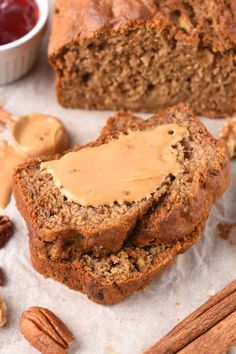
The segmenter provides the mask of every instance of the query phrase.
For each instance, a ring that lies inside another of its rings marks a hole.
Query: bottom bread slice
[[[178,254],[184,252],[192,245],[196,242],[203,231],[205,223],[205,219],[187,236],[183,240],[172,243],[164,243],[157,245],[151,245],[140,248],[133,245],[126,245],[116,254],[111,254],[102,258],[97,258],[92,255],[84,255],[78,260],[53,260],[46,256],[46,252],[42,253],[42,247],[33,242],[33,238],[29,237],[29,241],[32,264],[35,269],[46,277],[50,277],[64,284],[73,289],[85,293],[89,299],[97,303],[107,305],[117,304],[133,293],[143,288],[164,271],[175,259]]]

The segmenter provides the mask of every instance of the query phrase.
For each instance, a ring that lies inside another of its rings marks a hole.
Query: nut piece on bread
[[[224,1],[220,0],[183,1],[163,0],[158,1],[150,0],[57,0],[49,48],[49,60],[56,73],[56,93],[59,101],[64,107],[109,110],[124,109],[136,112],[154,112],[180,102],[188,102],[196,113],[216,117],[232,114],[236,109],[236,21],[235,0]]]
[[[74,341],[74,338],[72,334],[69,330],[58,317],[54,315],[51,311],[45,308],[39,307],[31,307],[26,311],[22,313],[19,326],[21,331],[24,336],[30,343],[34,347],[41,352],[45,354],[50,354],[54,353],[59,354],[66,354],[69,347]]]

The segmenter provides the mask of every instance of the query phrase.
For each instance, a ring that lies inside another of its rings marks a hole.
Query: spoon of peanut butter
[[[13,140],[13,145],[11,145],[5,141],[0,141],[0,208],[5,208],[9,203],[12,190],[12,175],[15,168],[21,163],[31,158],[53,155],[61,152],[65,150],[69,147],[70,143],[69,135],[60,119],[38,113],[34,113],[26,116],[15,116],[0,108],[0,124],[4,125],[9,131],[11,133]]]
[[[39,113],[34,113],[24,116],[15,116],[0,108],[0,123],[5,125],[8,129],[13,137],[13,141],[17,148],[29,158],[52,155],[62,152],[69,147],[70,141],[69,135],[61,121],[57,118]]]

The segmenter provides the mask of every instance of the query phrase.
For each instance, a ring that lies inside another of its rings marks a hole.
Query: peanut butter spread
[[[42,173],[48,172],[53,176],[55,183],[61,190],[62,194],[66,196],[68,200],[76,202],[83,206],[92,206],[97,207],[101,205],[111,205],[115,202],[122,203],[127,202],[138,201],[154,192],[168,175],[176,175],[182,168],[177,159],[177,150],[172,147],[186,135],[186,129],[176,124],[164,124],[148,130],[138,131],[129,131],[128,134],[121,134],[119,138],[115,139],[108,143],[95,147],[87,147],[64,155],[60,159],[41,163],[41,169]]]
[[[68,148],[69,142],[69,137],[62,122],[56,118],[40,114],[35,113],[24,117],[20,117],[18,121],[14,125],[12,131],[13,136],[20,150],[24,152],[28,157],[37,157],[45,155],[52,155],[62,151]]]
[[[5,208],[9,202],[10,201],[10,197],[12,190],[12,175],[13,171],[16,166],[24,161],[25,161],[25,156],[19,152],[12,146],[10,146],[7,142],[3,141],[0,144],[0,208]]]

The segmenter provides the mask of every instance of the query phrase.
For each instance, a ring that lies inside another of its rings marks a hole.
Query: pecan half
[[[49,310],[45,308],[39,307],[31,307],[26,311],[22,313],[20,320],[20,330],[24,336],[30,343],[33,346],[38,350],[44,354],[65,354],[67,353],[66,349],[74,342],[74,338],[72,334],[69,330],[57,316]]]
[[[6,324],[7,320],[7,307],[5,302],[0,296],[0,327],[2,327]]]
[[[13,230],[13,226],[11,221],[10,220],[7,216],[0,216],[0,248],[2,248],[12,235]]]

